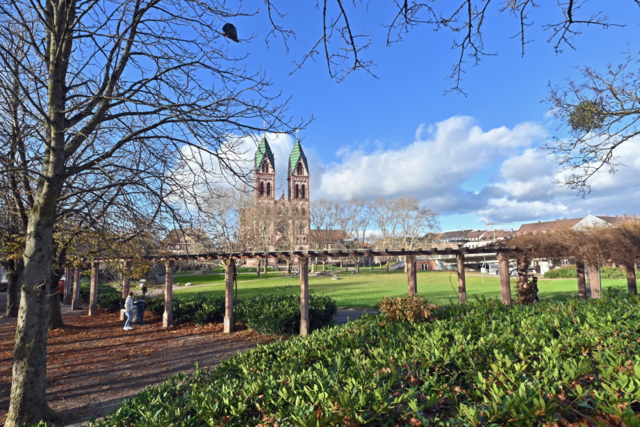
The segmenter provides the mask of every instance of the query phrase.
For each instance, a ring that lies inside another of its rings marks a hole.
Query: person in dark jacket
[[[60,304],[63,304],[64,298],[65,284],[65,280],[63,279],[62,278],[59,282],[59,289],[58,287],[59,292]]]
[[[533,302],[538,302],[540,301],[538,295],[539,290],[538,287],[538,278],[534,276],[530,284],[532,291]]]

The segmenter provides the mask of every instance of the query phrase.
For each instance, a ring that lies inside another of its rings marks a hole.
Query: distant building
[[[162,242],[162,246],[165,250],[179,254],[201,254],[211,252],[213,251],[211,240],[204,231],[188,228],[183,230],[177,229],[171,230]]]
[[[568,219],[564,218],[553,221],[539,221],[535,223],[531,223],[523,224],[515,234],[520,235],[533,234],[551,232],[557,230],[570,228],[576,230],[587,229],[595,227],[600,227],[617,226],[627,221],[637,221],[636,215],[627,216],[625,213],[621,216],[615,215],[613,218],[608,215],[602,216],[597,216],[590,214],[584,217]]]

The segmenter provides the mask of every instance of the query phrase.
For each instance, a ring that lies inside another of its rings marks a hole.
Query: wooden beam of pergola
[[[219,252],[188,255],[181,254],[171,255],[153,255],[140,257],[144,260],[164,262],[169,261],[199,261],[232,259],[236,260],[243,259],[287,258],[291,257],[306,258],[357,257],[377,256],[384,257],[430,256],[482,254],[507,253],[518,253],[524,251],[516,247],[484,247],[482,248],[465,248],[457,249],[449,248],[440,250],[436,249],[394,250],[387,249],[375,250],[335,250],[263,252],[241,252],[225,253]],[[132,260],[133,258],[108,257],[94,260],[101,262],[113,260]]]
[[[225,306],[224,333],[231,333],[235,328],[233,291],[233,279],[236,266],[236,260],[245,259],[262,259],[295,257],[299,259],[300,268],[301,302],[301,316],[300,335],[306,336],[310,331],[308,272],[309,258],[385,256],[383,257],[404,257],[407,264],[408,294],[417,295],[417,285],[416,264],[417,256],[455,256],[458,260],[459,290],[461,302],[466,301],[466,293],[464,277],[464,254],[490,254],[497,253],[501,264],[501,293],[503,303],[509,304],[511,299],[508,274],[508,263],[510,256],[514,258],[523,250],[516,247],[485,248],[436,249],[396,250],[385,249],[379,250],[341,250],[257,252],[213,253],[186,255],[169,255],[147,256],[141,258],[150,261],[162,262],[166,264],[165,285],[165,310],[163,316],[163,327],[170,327],[173,321],[172,301],[173,275],[173,269],[175,261],[187,261],[224,260],[227,267],[225,278]],[[118,259],[124,262],[126,271],[132,258],[114,258],[86,260],[91,263],[95,284],[97,285],[98,263]],[[92,286],[95,296],[97,300],[97,286]]]

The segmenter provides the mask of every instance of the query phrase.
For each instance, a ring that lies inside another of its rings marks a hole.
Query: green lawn
[[[208,284],[223,283],[225,279],[225,274],[209,274],[207,275],[183,276],[174,276],[174,283],[179,283],[183,285],[190,281],[194,285]],[[255,273],[238,273],[238,281],[261,280],[265,280],[265,278],[272,278],[281,277],[285,272],[269,272],[265,275],[264,273],[261,278]]]
[[[339,308],[376,307],[384,296],[401,296],[407,294],[407,278],[405,272],[395,272],[387,274],[383,271],[371,274],[363,272],[359,274],[340,274],[341,280],[334,281],[329,277],[309,277],[309,285],[311,294],[322,294],[335,298]],[[447,304],[450,299],[457,299],[457,277],[455,273],[431,271],[427,272],[418,272],[418,292],[432,303],[439,305]],[[299,278],[275,278],[258,280],[255,274],[239,274],[238,293],[239,298],[276,293],[281,294],[299,294]],[[559,279],[551,280],[539,279],[540,299],[565,299],[569,296],[577,294],[577,284],[575,279]],[[468,300],[481,295],[492,298],[500,298],[499,279],[495,276],[485,276],[483,283],[481,276],[466,276]],[[195,276],[216,278],[217,285],[181,289],[175,292],[175,296],[201,293],[224,294],[223,282],[224,276]],[[613,286],[626,288],[626,279],[602,279],[603,288]],[[241,281],[249,275],[253,280],[246,282]],[[192,283],[207,283],[206,278],[199,282],[192,281]]]

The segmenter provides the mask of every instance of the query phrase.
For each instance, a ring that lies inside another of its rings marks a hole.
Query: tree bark
[[[54,188],[50,182],[41,182],[29,220],[24,258],[25,267],[24,282],[21,289],[21,298],[16,331],[12,377],[12,384],[9,411],[5,426],[10,427],[17,427],[25,423],[37,423],[41,420],[54,418],[54,413],[47,404],[46,395],[46,353],[48,333],[49,303],[52,288],[50,271],[53,259],[53,228],[56,203],[59,193],[59,188]]]
[[[18,317],[19,304],[18,293],[20,289],[22,276],[24,266],[24,262],[21,258],[16,260],[11,260],[4,265],[7,272],[8,281],[7,290],[7,296],[6,317]]]
[[[326,257],[323,257],[322,263],[323,263],[322,271],[323,273],[326,272]]]

